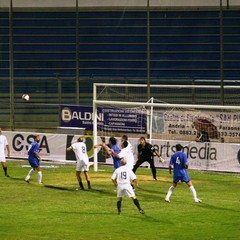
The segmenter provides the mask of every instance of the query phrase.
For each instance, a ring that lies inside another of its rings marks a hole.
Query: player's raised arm
[[[94,148],[102,147],[102,143],[97,143],[99,144],[94,145]]]
[[[111,154],[118,158],[122,158],[113,150],[109,151],[112,152],[109,154]]]
[[[67,149],[67,151],[71,151],[72,150],[72,146],[69,146]]]
[[[104,143],[103,142],[102,146],[105,152],[109,155],[113,154],[112,153],[112,150]]]

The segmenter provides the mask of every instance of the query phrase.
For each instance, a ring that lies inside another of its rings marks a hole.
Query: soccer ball
[[[28,94],[24,94],[23,93],[22,98],[24,101],[29,101],[30,98]]]

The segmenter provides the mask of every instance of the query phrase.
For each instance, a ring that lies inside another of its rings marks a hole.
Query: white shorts
[[[82,171],[80,172],[85,171],[89,171],[89,164],[84,162],[83,160],[78,160],[76,166],[76,171]]]
[[[0,162],[6,162],[6,157],[1,155],[0,156]]]
[[[135,193],[131,185],[129,184],[120,184],[119,186],[118,184],[117,191],[117,197],[135,197]]]

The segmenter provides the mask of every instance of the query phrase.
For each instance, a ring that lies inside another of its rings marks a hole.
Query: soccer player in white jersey
[[[127,167],[132,170],[133,169],[134,161],[134,157],[131,149],[128,145],[128,141],[123,141],[125,142],[122,142],[121,150],[118,154],[116,153],[112,150],[112,154],[116,156],[118,158],[123,158],[125,159],[127,163],[126,164]]]
[[[86,145],[83,141],[83,137],[79,137],[77,142],[72,144],[71,146],[67,148],[67,151],[69,151],[73,150],[75,154],[77,160],[76,167],[76,176],[80,187],[75,190],[84,190],[84,187],[82,182],[81,173],[83,171],[88,185],[88,189],[91,189],[90,178],[88,171],[89,171],[89,158],[87,154],[87,149]]]
[[[125,147],[126,149],[125,151],[120,154],[123,159],[124,157],[126,161],[127,159],[127,165],[132,171],[134,163],[134,158],[132,144],[128,141],[128,137],[127,135],[123,135],[121,139],[122,145],[122,151]],[[126,142],[127,144],[123,143]],[[128,155],[127,157],[125,156]]]
[[[187,155],[183,152],[182,151],[183,147],[181,144],[177,144],[176,147],[176,151],[171,157],[169,165],[169,172],[171,175],[172,169],[173,166],[173,182],[171,187],[170,187],[166,196],[165,199],[166,202],[170,202],[170,197],[172,194],[177,185],[178,182],[181,181],[186,183],[193,196],[195,202],[202,202],[201,200],[197,198],[197,194],[195,189],[189,176],[186,169],[188,168],[188,164]]]
[[[125,159],[121,159],[121,166],[115,170],[112,176],[112,181],[117,188],[117,208],[119,216],[121,213],[121,206],[122,198],[126,196],[132,198],[135,205],[141,214],[144,214],[144,212],[142,208],[140,206],[139,202],[131,185],[133,183],[137,184],[137,182],[136,175],[126,166],[126,162],[127,163]]]
[[[133,155],[133,150],[132,145],[128,140],[128,136],[127,135],[123,135],[121,139],[122,144],[124,141],[127,141],[128,145],[127,147],[129,148]]]
[[[10,177],[9,176],[7,172],[7,166],[6,162],[5,149],[7,149],[7,156],[10,157],[10,150],[6,136],[2,134],[2,130],[0,127],[0,161],[2,165],[3,171],[4,169],[4,173],[6,177]]]

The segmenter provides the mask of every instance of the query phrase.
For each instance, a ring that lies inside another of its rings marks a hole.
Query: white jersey
[[[128,145],[127,147],[122,149],[119,154],[118,154],[120,158],[124,158],[125,159],[127,163],[126,166],[130,169],[132,170],[133,169],[134,161],[134,156],[132,151],[130,147]]]
[[[129,148],[129,149],[132,153],[133,155],[133,151],[132,144],[128,141],[127,140],[128,144],[127,148]]]
[[[5,135],[0,135],[0,160],[5,160],[5,150],[7,144],[8,146],[8,142],[7,139]]]
[[[136,179],[136,175],[134,174],[132,170],[131,170],[125,165],[120,167],[115,170],[112,176],[112,180],[116,180],[118,185],[131,184],[131,181]]]
[[[88,164],[89,163],[89,159],[87,153],[87,148],[85,143],[81,142],[75,142],[77,143],[73,143],[71,146],[75,154],[77,160],[80,161],[84,161],[85,164]]]

